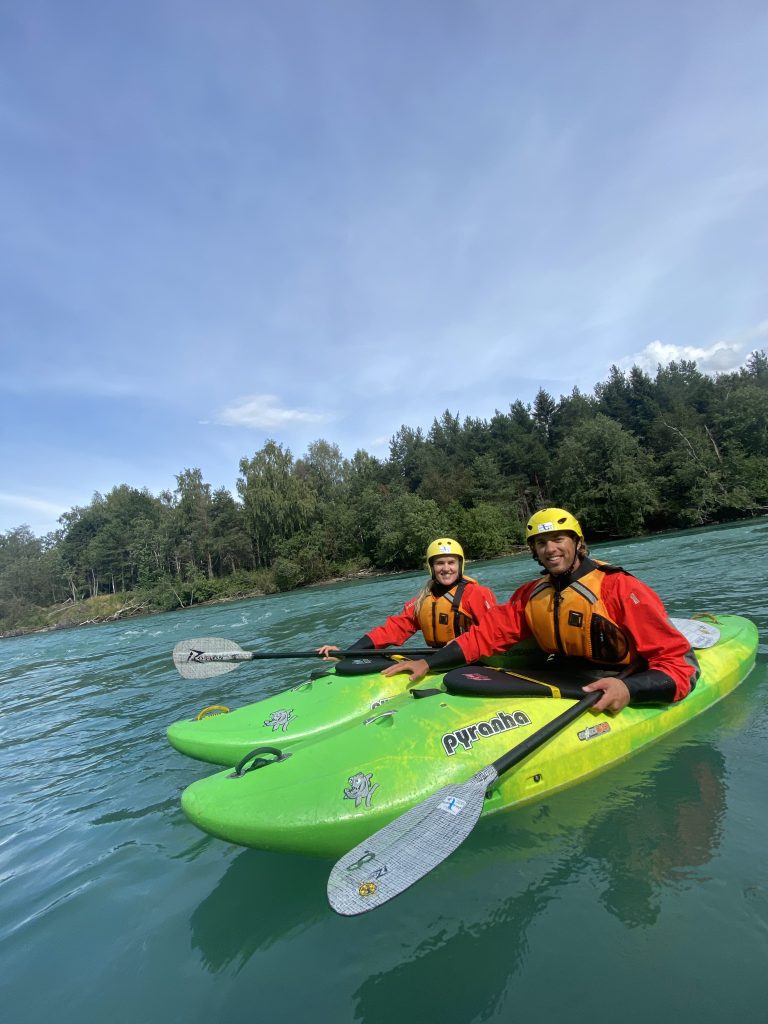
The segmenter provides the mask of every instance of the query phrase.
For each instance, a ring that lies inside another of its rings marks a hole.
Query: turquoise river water
[[[766,595],[767,519],[598,547],[595,555],[623,565],[657,589],[672,615],[734,611],[756,621],[762,643],[755,672],[729,699],[635,758],[551,799],[483,821],[452,857],[397,900],[361,918],[339,918],[328,907],[324,888],[332,861],[242,849],[205,836],[185,820],[178,802],[183,787],[214,769],[180,756],[165,742],[165,725],[214,702],[237,707],[302,681],[316,662],[256,661],[212,680],[186,681],[175,672],[170,653],[177,640],[222,635],[254,650],[307,649],[321,642],[349,643],[400,606],[421,585],[419,573],[340,584],[120,623],[4,640],[0,645],[0,1011],[8,1024],[54,1020],[57,1024],[257,1021],[380,1022],[570,1021],[675,1022],[768,1022],[768,599]],[[526,556],[473,565],[470,571],[504,598],[535,568]]]

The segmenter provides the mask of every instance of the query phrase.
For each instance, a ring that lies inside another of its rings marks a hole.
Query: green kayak
[[[177,721],[167,728],[168,742],[178,751],[196,759],[217,765],[234,766],[253,749],[264,744],[273,744],[285,749],[356,722],[362,715],[370,715],[389,701],[406,696],[411,685],[406,674],[389,677],[381,675],[379,669],[386,663],[381,655],[368,658],[359,657],[341,662],[292,688],[232,711],[222,704],[204,708],[191,718]],[[488,663],[521,668],[529,664],[535,644],[524,643],[502,658],[488,659]],[[433,686],[442,677],[433,675],[431,681]]]
[[[430,677],[416,688],[427,696],[417,700],[403,690],[383,699],[370,676],[346,681],[366,688],[366,696],[383,703],[334,727],[304,734],[302,742],[290,742],[290,732],[271,728],[268,742],[235,771],[228,769],[193,783],[182,794],[182,810],[201,829],[227,841],[251,847],[333,856],[351,848],[444,785],[465,780],[556,717],[581,692],[578,683],[540,686],[540,691],[560,696],[482,696],[449,694]],[[682,701],[673,705],[629,707],[615,717],[588,711],[495,783],[485,803],[484,814],[532,801],[602,771],[677,728],[723,698],[745,679],[754,665],[758,642],[755,624],[740,616],[720,616],[714,621],[720,636],[711,647],[696,651],[703,671],[694,691]],[[280,709],[299,717],[300,701],[286,702],[284,693]],[[301,687],[290,695],[301,696]]]

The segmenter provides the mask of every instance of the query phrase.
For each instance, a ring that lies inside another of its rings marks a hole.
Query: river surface
[[[183,680],[175,670],[170,653],[179,639],[221,635],[253,650],[303,650],[324,642],[350,643],[415,593],[423,578],[417,573],[312,588],[294,593],[0,642],[0,1013],[7,1024],[138,1024],[301,1021],[372,1024],[533,1020],[547,1022],[764,1022],[768,1020],[768,573],[768,519],[745,523],[596,547],[595,556],[623,565],[659,591],[672,615],[727,612],[745,614],[759,625],[761,645],[756,670],[730,698],[638,756],[585,783],[535,804],[482,820],[453,857],[400,897],[371,914],[345,920],[329,910],[324,889],[332,861],[242,849],[202,835],[184,818],[178,802],[183,787],[214,769],[173,752],[164,738],[165,725],[214,702],[237,707],[302,681],[316,662],[256,661],[211,680]],[[505,599],[535,568],[524,556],[473,565],[469,571]]]

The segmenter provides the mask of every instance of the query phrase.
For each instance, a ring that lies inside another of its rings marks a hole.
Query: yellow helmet
[[[527,541],[530,547],[535,537],[544,533],[568,531],[575,533],[580,541],[584,541],[583,531],[577,519],[566,510],[558,508],[547,508],[534,513],[527,522],[526,533]]]
[[[436,558],[444,555],[458,557],[460,561],[459,571],[463,571],[464,553],[460,544],[454,539],[442,537],[435,540],[428,546],[426,554],[427,569],[431,571],[432,565],[432,561]]]

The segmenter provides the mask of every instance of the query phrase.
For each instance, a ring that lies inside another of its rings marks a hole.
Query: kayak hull
[[[181,796],[186,817],[203,830],[226,841],[257,848],[334,856],[352,847],[444,785],[464,781],[557,716],[571,701],[538,697],[490,697],[454,696],[442,692],[418,701],[402,695],[343,726],[292,746],[274,741],[280,757],[265,756],[258,767],[238,773],[228,769],[195,782]],[[686,723],[730,693],[754,667],[758,640],[755,624],[739,616],[722,616],[716,621],[722,637],[714,647],[697,652],[703,672],[695,690],[680,703],[661,706],[629,707],[616,716],[587,712],[495,783],[485,803],[484,815],[533,801],[607,769]]]

